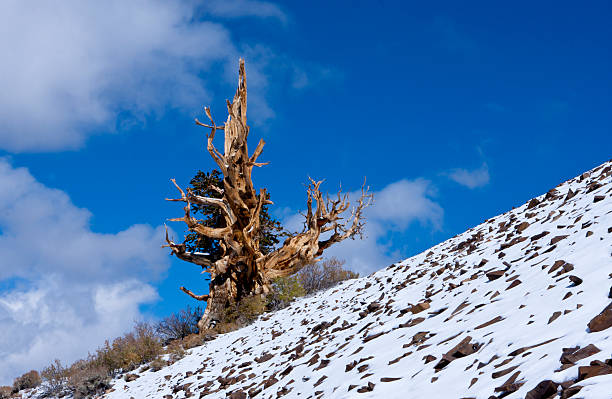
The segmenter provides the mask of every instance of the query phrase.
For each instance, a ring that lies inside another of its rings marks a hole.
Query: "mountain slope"
[[[211,398],[280,398],[469,398],[532,398],[557,397],[612,398],[612,374],[590,375],[612,371],[612,338],[612,310],[591,322],[612,300],[612,162],[608,162],[513,210],[489,220],[418,255],[363,278],[348,281],[328,291],[296,301],[288,308],[260,319],[252,325],[194,348],[187,357],[157,372],[145,371],[134,381],[117,380],[106,398],[181,398],[189,396]]]

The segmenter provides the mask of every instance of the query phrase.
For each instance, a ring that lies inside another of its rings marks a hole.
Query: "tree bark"
[[[227,101],[228,118],[223,126],[216,126],[208,107],[204,110],[211,124],[206,124],[196,120],[196,124],[211,129],[207,139],[207,149],[224,176],[222,198],[208,198],[195,195],[189,190],[185,191],[171,178],[181,197],[167,200],[184,202],[184,216],[169,220],[184,222],[191,231],[220,241],[222,257],[213,263],[203,254],[186,251],[185,243],[177,244],[170,239],[166,230],[166,245],[178,258],[202,267],[204,273],[210,273],[211,279],[208,295],[198,295],[183,287],[183,291],[195,299],[206,301],[207,306],[199,326],[201,331],[213,326],[223,318],[224,309],[249,295],[265,295],[269,291],[271,281],[275,278],[288,276],[297,272],[305,265],[318,260],[326,248],[345,239],[361,236],[364,225],[362,210],[372,203],[373,198],[364,183],[361,195],[347,218],[340,216],[349,209],[348,195],[340,191],[333,201],[328,195],[324,198],[320,190],[321,181],[311,180],[307,190],[307,210],[304,231],[286,239],[281,247],[265,256],[261,251],[259,243],[260,231],[260,213],[263,206],[272,202],[267,200],[266,190],[255,191],[251,176],[253,168],[267,165],[256,161],[263,151],[265,142],[261,139],[253,153],[249,156],[247,141],[249,130],[246,117],[247,103],[247,90],[244,61],[240,59],[238,87],[232,102]],[[216,228],[206,227],[191,215],[191,204],[218,206],[224,217],[226,227]],[[224,130],[224,153],[218,152],[213,142],[217,130]]]

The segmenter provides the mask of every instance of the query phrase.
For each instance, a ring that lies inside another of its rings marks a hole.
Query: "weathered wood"
[[[196,299],[207,301],[207,307],[199,324],[201,331],[214,325],[225,307],[249,295],[266,295],[272,279],[296,273],[305,265],[319,259],[325,249],[336,243],[349,238],[360,237],[364,229],[363,209],[372,203],[373,198],[364,183],[361,196],[347,218],[340,215],[349,210],[348,195],[339,191],[335,200],[323,195],[320,189],[322,182],[311,180],[307,190],[307,214],[303,231],[288,238],[280,248],[266,255],[260,251],[260,213],[263,206],[272,202],[267,199],[266,190],[255,191],[251,177],[253,167],[261,167],[268,163],[257,163],[265,144],[264,140],[260,140],[253,154],[249,156],[247,141],[249,130],[246,117],[247,103],[247,88],[244,61],[240,59],[238,87],[232,101],[227,101],[228,118],[223,126],[217,126],[208,107],[204,110],[211,124],[206,124],[196,120],[197,125],[211,129],[207,139],[207,150],[223,174],[223,190],[218,190],[222,198],[209,198],[195,195],[189,190],[185,191],[171,178],[181,197],[166,200],[184,202],[184,216],[169,220],[184,222],[190,231],[219,241],[223,256],[213,263],[204,254],[188,252],[184,243],[176,244],[169,237],[166,229],[166,246],[180,259],[199,265],[211,278],[208,295],[197,295],[181,286],[182,291]],[[191,203],[220,207],[225,221],[225,228],[210,228],[191,216]],[[216,130],[224,131],[224,153],[220,152],[214,144]],[[321,239],[321,234],[331,232],[325,239]]]

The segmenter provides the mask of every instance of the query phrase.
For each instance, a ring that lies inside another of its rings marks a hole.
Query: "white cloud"
[[[100,234],[90,230],[90,211],[74,206],[66,193],[41,185],[25,168],[13,168],[6,159],[0,159],[0,252],[2,256],[0,282],[8,283],[9,288],[0,292],[0,351],[0,384],[7,383],[18,374],[33,368],[40,368],[55,357],[70,362],[94,349],[106,339],[120,334],[130,327],[135,319],[140,318],[139,306],[157,299],[157,292],[148,282],[165,271],[169,265],[168,253],[160,248],[163,238],[163,230],[146,225],[134,225],[115,234]]]
[[[366,274],[382,268],[397,260],[401,254],[392,250],[393,244],[388,238],[388,232],[401,232],[407,229],[411,224],[416,222],[436,230],[441,227],[444,213],[442,208],[434,199],[436,191],[431,182],[424,179],[408,180],[404,179],[388,185],[378,192],[374,192],[374,203],[364,213],[366,220],[364,239],[346,240],[331,247],[325,251],[325,257],[333,256],[346,260],[351,269],[362,274]],[[303,221],[303,217],[297,213],[284,218],[284,225],[290,229],[301,231]],[[361,191],[350,193],[349,198],[354,202],[360,196]]]
[[[232,1],[224,0],[209,0],[203,4],[203,7],[208,14],[220,17],[228,17],[232,18],[243,17],[249,17],[253,16],[263,18],[274,18],[286,24],[288,18],[281,8],[274,4],[265,1],[247,0],[236,0]]]
[[[472,170],[462,169],[460,168],[451,170],[447,175],[449,178],[459,184],[472,189],[479,187],[482,187],[488,184],[490,180],[488,165],[485,162],[480,168]]]
[[[193,1],[136,0],[81,1],[75,0],[25,2],[20,0],[0,1],[0,48],[3,54],[0,70],[0,148],[15,152],[57,150],[79,148],[91,134],[115,131],[117,127],[153,115],[159,115],[168,107],[194,110],[211,100],[203,81],[209,78],[201,73],[216,65],[230,65],[232,69],[231,82],[235,80],[236,62],[241,52],[233,42],[229,31],[219,23],[198,20],[199,6]],[[275,6],[266,2],[245,1],[204,3],[209,14],[229,16],[267,16],[283,19],[285,14]],[[265,101],[255,98],[253,105],[266,107]],[[256,66],[250,64],[249,69],[255,74]]]

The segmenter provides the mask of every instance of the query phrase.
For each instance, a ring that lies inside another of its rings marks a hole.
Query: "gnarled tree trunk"
[[[260,167],[267,164],[257,162],[265,143],[262,139],[250,157],[246,141],[250,130],[246,120],[247,102],[247,91],[244,61],[240,60],[238,88],[232,102],[227,101],[228,118],[223,126],[216,126],[208,107],[204,109],[211,124],[202,123],[196,119],[198,125],[211,129],[207,142],[207,149],[224,176],[222,198],[211,198],[195,195],[189,190],[185,191],[172,179],[181,196],[170,200],[184,202],[184,216],[169,220],[185,222],[190,231],[221,241],[222,257],[214,262],[210,261],[205,254],[187,251],[185,243],[177,244],[166,235],[167,245],[178,258],[201,266],[203,271],[212,275],[208,295],[197,295],[182,286],[181,290],[196,299],[206,301],[207,306],[199,326],[202,331],[214,325],[219,319],[225,307],[249,295],[264,295],[269,292],[271,279],[295,274],[305,265],[317,260],[326,248],[347,238],[353,238],[362,234],[363,226],[362,210],[372,202],[372,196],[364,185],[360,198],[348,218],[341,218],[341,214],[349,209],[348,194],[338,193],[336,199],[324,198],[320,190],[321,181],[317,182],[311,180],[307,190],[307,210],[304,231],[288,238],[280,248],[266,255],[261,252],[259,243],[260,231],[260,213],[263,206],[271,203],[267,198],[265,188],[256,193],[250,176],[254,167]],[[223,214],[226,227],[216,228],[206,227],[191,215],[191,204],[218,206]],[[218,130],[224,131],[225,141],[223,154],[215,148],[213,141]],[[325,233],[326,239],[320,236]]]

